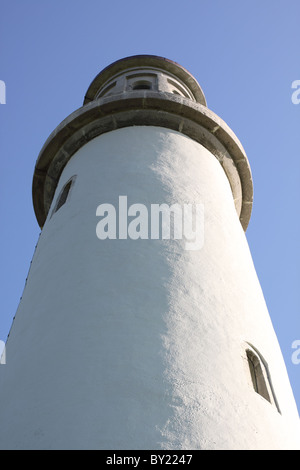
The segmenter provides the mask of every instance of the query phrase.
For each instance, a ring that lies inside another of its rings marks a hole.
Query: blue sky
[[[81,105],[87,88],[98,72],[115,60],[134,54],[153,54],[166,57],[179,63],[191,72],[202,86],[209,107],[229,125],[239,138],[249,158],[254,179],[254,207],[247,234],[249,244],[274,327],[280,343],[299,410],[300,406],[300,366],[292,363],[292,343],[300,338],[299,250],[300,106],[292,103],[292,81],[299,80],[300,0],[266,0],[243,2],[236,0],[159,0],[145,1],[97,0],[0,0],[0,79],[6,83],[6,105],[0,104],[0,191],[1,249],[0,280],[0,340],[6,339],[21,296],[39,232],[32,205],[31,189],[34,166],[39,152],[49,134],[67,116]]]

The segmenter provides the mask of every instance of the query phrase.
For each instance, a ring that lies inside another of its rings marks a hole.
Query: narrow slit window
[[[69,196],[71,188],[73,184],[75,178],[72,178],[67,182],[61,191],[58,197],[57,201],[53,210],[52,215],[58,211],[66,202]]]
[[[135,82],[132,87],[133,90],[150,90],[152,87],[152,83],[149,81],[144,80],[140,80],[140,81]]]

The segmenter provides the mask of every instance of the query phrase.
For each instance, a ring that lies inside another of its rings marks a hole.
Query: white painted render
[[[236,212],[230,186],[224,171],[215,157],[200,144],[178,132],[158,127],[136,127],[116,130],[99,136],[82,147],[69,161],[61,176],[52,207],[65,183],[76,174],[76,179],[67,202],[52,216],[50,211],[35,252],[24,293],[6,347],[6,365],[0,366],[0,424],[0,449],[285,449],[300,448],[299,418],[282,356],[253,264],[245,235]],[[184,240],[99,240],[96,235],[96,208],[103,203],[118,205],[119,195],[127,195],[129,204],[202,203],[205,211],[204,244],[200,251],[184,250]],[[253,390],[246,354],[249,343],[258,351],[267,363],[276,400],[280,410]]]

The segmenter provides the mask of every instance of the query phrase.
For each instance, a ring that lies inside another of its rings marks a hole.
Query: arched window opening
[[[179,83],[172,80],[168,78],[167,80],[170,85],[175,88],[171,91],[173,92],[171,93],[178,94],[187,98],[191,99],[191,97],[183,87],[179,85]]]
[[[253,387],[256,393],[257,393],[277,408],[278,412],[281,413],[274,391],[269,370],[267,363],[254,347],[249,344],[250,348],[246,348],[246,353],[249,370]]]
[[[251,351],[247,349],[247,356],[250,372],[251,377],[253,386],[255,391],[271,403],[270,394],[269,394],[266,381],[267,379],[265,376],[262,365],[258,357]]]
[[[106,95],[115,87],[117,82],[115,80],[114,82],[107,86],[98,94],[97,99],[98,99],[104,96],[105,95]]]
[[[57,201],[55,205],[53,210],[52,215],[58,211],[66,202],[70,194],[70,191],[73,184],[75,180],[75,177],[72,177],[64,186],[61,191],[57,199]]]

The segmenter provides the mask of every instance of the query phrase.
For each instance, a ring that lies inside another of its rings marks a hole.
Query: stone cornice
[[[219,161],[227,176],[231,187],[235,204],[242,226],[246,231],[251,215],[253,196],[253,187],[250,166],[243,147],[233,132],[222,119],[202,104],[174,94],[145,90],[137,90],[104,97],[90,102],[68,116],[51,134],[43,146],[36,163],[33,181],[33,202],[36,215],[39,225],[43,226],[49,210],[61,172],[74,153],[82,146],[97,136],[110,131],[129,126],[155,126],[166,127],[182,133],[200,143],[213,153]]]

